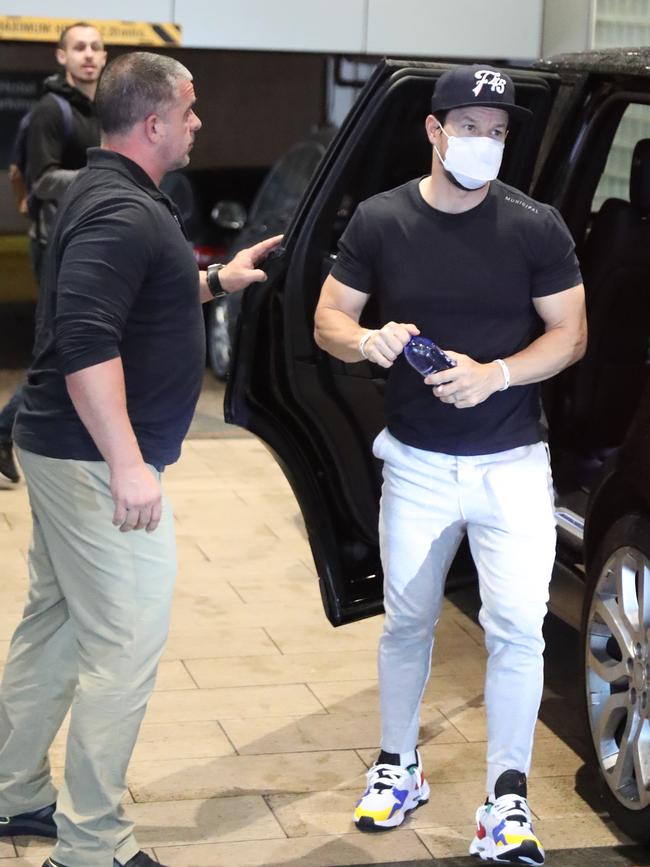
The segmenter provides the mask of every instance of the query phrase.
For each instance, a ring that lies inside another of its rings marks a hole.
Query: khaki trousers
[[[164,501],[162,522],[152,534],[142,530],[122,533],[112,524],[113,506],[109,485],[109,472],[106,463],[53,459],[18,450],[27,483],[33,520],[33,536],[29,553],[29,594],[22,620],[13,636],[0,690],[0,814],[11,815],[33,810],[57,801],[58,841],[51,857],[67,867],[113,867],[113,858],[123,865],[138,852],[131,822],[124,817],[121,800],[126,788],[126,770],[155,679],[158,663],[166,641],[176,564],[173,516],[168,502]],[[58,795],[52,783],[47,752],[69,708],[71,713],[67,742],[64,783]]]

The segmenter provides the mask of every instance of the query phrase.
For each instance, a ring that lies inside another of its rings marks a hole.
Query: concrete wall
[[[561,53],[585,50],[593,47],[594,16],[595,0],[545,0],[544,7],[544,17],[542,39],[542,54],[546,57]]]
[[[385,0],[278,0],[274,3],[264,0],[143,0],[135,8],[131,0],[58,0],[55,14],[63,16],[179,23],[183,30],[183,44],[188,47],[365,54],[401,54],[415,56],[455,55],[460,57],[489,56],[515,58],[536,58],[541,51],[543,0]],[[3,14],[30,16],[48,16],[52,11],[43,0],[4,0]]]

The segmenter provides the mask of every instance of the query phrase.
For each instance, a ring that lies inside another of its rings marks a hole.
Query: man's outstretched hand
[[[268,255],[280,245],[283,235],[278,235],[259,242],[251,247],[240,251],[219,271],[219,283],[224,290],[229,293],[243,290],[252,283],[265,281],[267,277],[263,269],[264,261]]]

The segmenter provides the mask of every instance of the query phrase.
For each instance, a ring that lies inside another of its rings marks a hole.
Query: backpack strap
[[[69,101],[60,95],[55,93],[50,94],[55,100],[59,106],[62,114],[63,122],[64,141],[67,142],[72,133],[73,123],[72,108]]]
[[[63,122],[63,144],[66,144],[71,137],[73,129],[73,117],[71,105],[67,99],[55,93],[50,93],[60,108]],[[29,189],[25,204],[20,204],[21,213],[26,211],[36,226],[36,235],[38,240],[40,223],[39,214],[41,204],[40,200]],[[24,138],[26,138],[26,129],[24,132]],[[26,161],[26,152],[25,154],[25,163]]]
[[[20,120],[13,143],[10,159],[10,164],[16,165],[22,174],[25,175],[26,149],[26,137],[30,122],[31,110],[23,115]]]

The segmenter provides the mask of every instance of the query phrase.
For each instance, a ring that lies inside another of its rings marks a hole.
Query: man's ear
[[[64,66],[66,59],[66,54],[64,50],[60,48],[57,48],[55,54],[56,60],[59,65]]]
[[[153,113],[145,118],[143,122],[144,126],[144,132],[147,139],[152,142],[156,142],[160,139],[162,119],[157,114]]]
[[[431,144],[434,144],[440,133],[440,126],[436,117],[430,114],[427,117],[425,121],[425,127],[427,134],[427,136]]]

